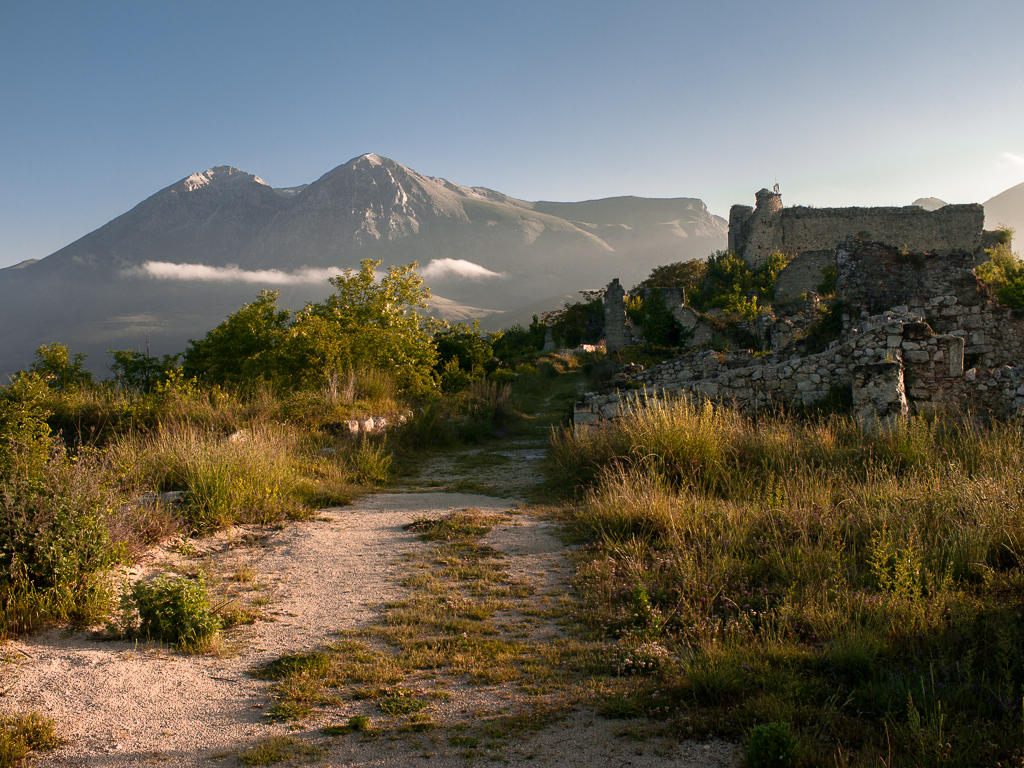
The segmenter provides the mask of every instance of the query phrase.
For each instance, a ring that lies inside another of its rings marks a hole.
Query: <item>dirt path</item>
[[[436,518],[459,508],[502,517],[480,544],[493,549],[509,579],[539,606],[567,599],[570,564],[552,525],[511,500],[467,493],[409,492],[372,495],[353,506],[323,511],[319,519],[269,533],[239,530],[164,552],[146,568],[151,572],[202,570],[262,609],[265,620],[229,631],[220,655],[188,656],[133,642],[101,641],[89,634],[54,631],[1,646],[0,712],[34,710],[54,719],[65,746],[37,758],[36,765],[117,768],[136,765],[239,766],[239,755],[274,736],[294,740],[288,749],[310,748],[319,754],[293,757],[280,764],[312,763],[329,766],[464,766],[497,759],[514,764],[585,766],[735,766],[738,754],[731,745],[620,738],[632,723],[606,720],[586,713],[557,713],[545,727],[483,740],[466,736],[476,721],[495,716],[520,716],[533,705],[504,682],[471,685],[420,677],[441,690],[430,702],[428,727],[416,727],[416,718],[388,720],[372,709],[382,732],[327,736],[323,727],[372,710],[356,696],[342,697],[305,718],[280,724],[267,718],[273,684],[250,676],[255,668],[282,655],[331,647],[339,630],[350,632],[379,623],[383,606],[406,597],[411,558],[421,557],[426,545],[403,527],[419,517]],[[526,489],[542,455],[535,443],[440,458],[422,472],[420,483],[446,485],[470,474],[479,485],[514,493]],[[540,645],[562,633],[557,621],[539,610],[521,634]]]

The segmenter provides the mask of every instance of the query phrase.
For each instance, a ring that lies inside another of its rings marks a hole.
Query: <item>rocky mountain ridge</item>
[[[44,259],[0,271],[0,374],[26,366],[38,345],[57,341],[100,358],[107,349],[134,347],[148,340],[154,354],[182,350],[188,338],[198,338],[262,288],[282,288],[282,304],[296,308],[329,292],[324,271],[357,267],[362,258],[376,258],[388,265],[417,262],[440,301],[434,310],[458,319],[530,305],[541,298],[599,286],[616,277],[635,283],[660,264],[704,256],[725,245],[726,223],[695,198],[651,199],[624,197],[576,203],[527,202],[484,187],[469,187],[422,174],[377,154],[364,154],[332,170],[308,185],[276,190],[256,175],[225,165],[192,174],[145,199],[129,211]]]

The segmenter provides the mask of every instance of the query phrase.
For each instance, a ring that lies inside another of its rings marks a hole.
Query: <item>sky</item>
[[[193,173],[225,163],[255,174],[276,188],[309,183],[355,156],[374,151],[425,174],[530,200],[574,201],[622,195],[701,198],[713,213],[726,217],[732,203],[753,204],[755,191],[779,182],[785,205],[904,205],[930,195],[951,203],[982,202],[1024,180],[1024,4],[1017,0],[860,0],[856,3],[801,1],[580,0],[280,1],[68,2],[0,0],[0,267],[48,255],[111,220],[159,190]]]

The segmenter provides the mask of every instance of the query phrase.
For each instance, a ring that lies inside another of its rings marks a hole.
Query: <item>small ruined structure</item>
[[[793,258],[777,281],[777,295],[794,297],[815,289],[822,279],[821,270],[832,264],[837,243],[853,238],[868,242],[879,242],[914,253],[928,252],[937,254],[970,253],[983,260],[985,248],[993,244],[983,231],[984,209],[980,204],[948,205],[931,212],[919,206],[850,208],[783,207],[777,184],[773,192],[763,188],[755,195],[756,206],[733,205],[730,211],[728,249],[740,255],[752,267],[759,267],[773,253],[780,252]]]
[[[732,207],[729,243],[753,265],[779,250],[819,256],[827,239],[832,237],[827,263],[836,269],[836,300],[849,309],[842,317],[842,334],[824,350],[811,354],[798,341],[809,324],[817,319],[816,295],[807,296],[800,314],[780,318],[766,311],[754,325],[769,353],[694,351],[618,381],[619,389],[588,394],[576,407],[574,422],[581,425],[615,417],[645,398],[686,395],[728,403],[743,410],[816,405],[838,392],[851,392],[854,411],[863,423],[870,424],[908,413],[941,412],[967,408],[1005,418],[1024,414],[1024,368],[1015,367],[1024,362],[1024,313],[995,303],[974,273],[975,264],[996,241],[993,233],[982,232],[983,210],[980,205],[949,206],[930,213],[921,208],[783,209],[778,190],[757,193],[758,208]],[[616,321],[623,291],[616,281],[609,288],[609,325]],[[681,304],[671,309],[678,322],[703,323],[702,316]]]

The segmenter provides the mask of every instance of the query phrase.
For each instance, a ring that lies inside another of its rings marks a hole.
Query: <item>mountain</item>
[[[483,187],[467,187],[419,173],[387,158],[368,153],[341,165],[310,184],[276,190],[254,175],[225,165],[196,173],[154,194],[114,220],[43,259],[0,270],[0,375],[27,366],[39,345],[56,341],[92,356],[88,362],[101,369],[106,350],[148,346],[154,355],[183,350],[188,338],[198,338],[264,288],[281,290],[280,304],[294,309],[329,294],[328,275],[372,257],[387,265],[419,262],[421,274],[438,297],[431,311],[458,320],[524,307],[543,297],[602,286],[616,276],[628,285],[643,279],[655,265],[705,256],[726,245],[726,221],[709,213],[701,200],[622,197],[574,203],[523,201]]]
[[[1012,227],[1015,231],[1015,242],[1019,244],[1024,236],[1024,182],[1007,190],[995,196],[983,204],[985,209],[986,229],[993,229],[1000,225],[1006,225]],[[1013,248],[1020,249],[1018,244]]]
[[[933,211],[943,207],[948,204],[946,202],[934,197],[929,197],[927,198],[920,198],[914,201],[911,205],[919,206],[928,211]]]

